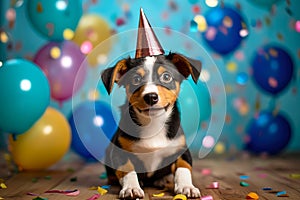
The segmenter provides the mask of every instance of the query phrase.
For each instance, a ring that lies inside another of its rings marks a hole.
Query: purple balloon
[[[61,42],[50,42],[41,48],[36,54],[34,58],[34,62],[43,70],[49,80],[51,92],[51,97],[57,101],[61,102],[70,98],[81,86],[83,84],[86,73],[86,66],[83,62],[85,58],[84,54],[80,50],[80,49],[77,45],[70,41],[65,41]],[[76,85],[74,84],[76,80]]]

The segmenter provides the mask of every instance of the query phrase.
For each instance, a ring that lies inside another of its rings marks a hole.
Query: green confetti
[[[34,183],[38,182],[38,178],[32,178],[31,182]]]
[[[49,180],[53,179],[52,178],[49,174],[48,176],[45,176],[44,179]]]
[[[101,179],[107,179],[107,175],[106,172],[104,172],[98,177]]]
[[[300,179],[300,174],[290,174],[290,178],[299,179]]]
[[[249,186],[249,183],[242,181],[240,182],[240,186],[247,187]]]

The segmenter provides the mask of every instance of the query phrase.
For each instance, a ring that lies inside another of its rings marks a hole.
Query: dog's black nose
[[[145,94],[143,98],[144,98],[144,100],[147,104],[151,106],[157,103],[158,101],[158,95],[155,93],[147,93],[149,94]]]

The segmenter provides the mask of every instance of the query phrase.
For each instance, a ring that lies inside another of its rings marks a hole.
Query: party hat
[[[164,51],[155,34],[147,18],[144,13],[142,8],[141,7],[140,12],[139,27],[138,31],[137,42],[135,58],[139,58],[149,56],[160,55],[164,54]]]

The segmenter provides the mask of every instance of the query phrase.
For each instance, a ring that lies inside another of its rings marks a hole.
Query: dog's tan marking
[[[119,180],[125,176],[130,172],[134,171],[134,166],[129,159],[126,163],[118,168],[115,173],[117,177]]]
[[[179,82],[178,85],[176,81],[176,89],[174,90],[170,90],[166,88],[161,86],[157,86],[158,90],[158,93],[160,98],[159,105],[163,107],[164,106],[169,105],[167,104],[173,105],[176,101],[178,96],[179,90]]]
[[[143,77],[144,77],[146,73],[144,69],[143,68],[139,68],[137,71],[137,73]]]
[[[132,146],[134,143],[134,141],[128,139],[123,137],[119,137],[118,140],[122,148],[123,149],[129,152],[132,152]]]
[[[157,70],[158,75],[159,75],[163,74],[166,70],[166,68],[162,66],[159,66]]]
[[[172,164],[171,169],[172,173],[175,174],[177,168],[186,168],[190,170],[190,172],[192,171],[192,167],[188,162],[184,160],[180,157],[179,157],[176,162]]]

